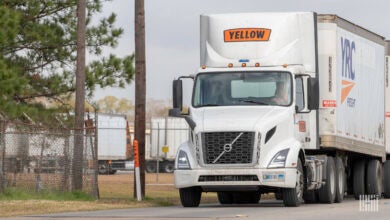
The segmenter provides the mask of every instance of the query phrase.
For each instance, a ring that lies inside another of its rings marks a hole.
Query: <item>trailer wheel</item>
[[[164,163],[163,171],[166,173],[173,173],[174,171],[174,166],[173,162],[168,161]]]
[[[153,162],[147,162],[146,165],[146,172],[149,173],[156,173],[157,169],[156,164]]]
[[[364,160],[360,160],[355,162],[353,172],[353,190],[355,199],[358,200],[360,196],[365,194],[365,173],[366,161]]]
[[[382,192],[382,183],[383,169],[382,165],[378,160],[374,159],[368,161],[367,167],[366,180],[367,188],[366,186],[367,194],[380,196]]]
[[[200,203],[201,197],[201,190],[197,187],[190,187],[186,188],[180,188],[179,191],[181,203],[183,207],[198,207]]]
[[[297,180],[296,187],[294,188],[283,188],[283,202],[285,206],[290,207],[297,207],[303,202],[304,182],[305,179],[301,160],[299,159],[298,158],[297,171]]]
[[[319,200],[322,203],[327,203],[331,204],[335,201],[336,191],[336,174],[334,158],[330,156],[327,157],[326,166],[326,176],[325,185],[324,185],[318,190]]]
[[[342,202],[344,198],[345,187],[345,169],[344,164],[341,158],[340,157],[336,157],[335,159],[336,175],[336,192],[335,201],[336,203],[340,203]]]
[[[107,175],[110,174],[110,164],[109,166],[108,162],[104,161],[105,162],[100,162],[98,166],[98,173],[103,175]]]
[[[386,198],[390,198],[390,160],[387,160],[384,165],[384,170],[383,168],[384,172],[384,197]]]
[[[232,204],[234,200],[233,201],[233,196],[231,192],[217,192],[218,200],[220,204]]]

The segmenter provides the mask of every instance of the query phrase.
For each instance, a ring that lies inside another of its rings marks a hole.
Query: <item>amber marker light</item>
[[[202,65],[201,67],[202,69],[206,69],[206,65]]]
[[[260,67],[260,63],[255,63],[255,67]]]
[[[242,67],[246,67],[246,63],[242,63]]]
[[[230,63],[228,65],[229,68],[233,67],[233,65],[234,64]]]
[[[283,64],[283,67],[286,68],[287,68],[287,64]]]

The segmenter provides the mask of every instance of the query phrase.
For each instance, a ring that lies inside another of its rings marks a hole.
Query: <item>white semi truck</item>
[[[293,13],[262,13],[201,15],[200,68],[197,74],[181,77],[173,82],[173,107],[170,111],[171,116],[182,117],[188,122],[191,132],[189,140],[181,145],[178,151],[174,171],[175,185],[179,190],[182,205],[186,207],[199,206],[202,192],[217,192],[220,204],[243,203],[257,203],[263,193],[273,192],[288,206],[298,206],[304,202],[309,203],[318,202],[325,203],[342,202],[345,194],[353,194],[357,200],[362,195],[370,195],[390,197],[390,121],[389,56],[389,43],[376,34],[335,15],[320,15],[310,12]],[[194,80],[192,99],[188,114],[182,114],[182,81],[186,77]]]

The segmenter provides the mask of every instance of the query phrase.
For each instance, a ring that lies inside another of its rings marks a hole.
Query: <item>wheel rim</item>
[[[173,165],[167,165],[165,169],[166,172],[169,173],[173,172],[174,168],[173,169]]]

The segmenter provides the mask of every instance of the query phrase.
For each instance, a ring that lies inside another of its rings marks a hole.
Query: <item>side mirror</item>
[[[319,107],[319,90],[318,79],[309,77],[307,80],[307,84],[308,90],[307,88],[308,94],[308,109],[313,110],[317,110]]]
[[[173,83],[173,108],[176,109],[180,110],[181,113],[183,105],[182,92],[182,82],[179,78],[179,80],[174,80]]]

